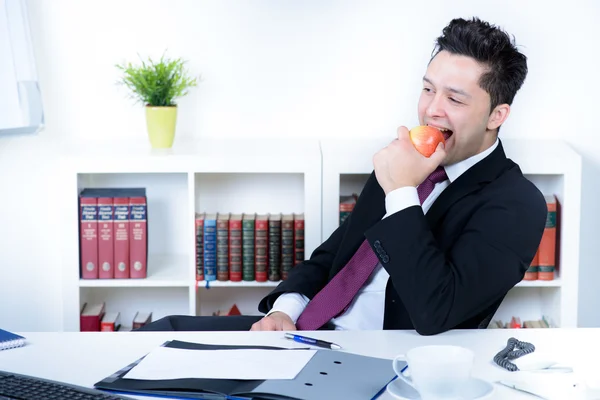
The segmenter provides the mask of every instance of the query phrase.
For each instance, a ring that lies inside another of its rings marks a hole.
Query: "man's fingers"
[[[287,331],[293,331],[297,330],[296,326],[292,323],[290,321],[284,320],[282,324],[282,330]]]
[[[446,156],[444,145],[441,141],[436,148],[435,152],[429,157],[431,163],[435,165],[436,167],[442,163]]]
[[[264,317],[259,321],[253,324],[250,330],[253,331],[272,331],[277,330],[275,322],[272,318],[268,317]]]
[[[409,132],[408,128],[404,126],[400,126],[397,130],[397,138],[400,140],[408,139],[409,137]]]

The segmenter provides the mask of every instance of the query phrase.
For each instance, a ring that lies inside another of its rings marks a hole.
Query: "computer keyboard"
[[[131,398],[107,393],[97,390],[84,387],[46,379],[3,371],[0,371],[0,400],[69,400],[73,399],[82,400],[120,400],[124,399],[131,400]]]

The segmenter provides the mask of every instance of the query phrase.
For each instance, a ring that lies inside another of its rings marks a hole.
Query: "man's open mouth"
[[[428,125],[436,128],[441,131],[441,132],[443,135],[445,140],[452,136],[453,132],[452,130],[445,128],[433,125],[429,125],[428,123]]]

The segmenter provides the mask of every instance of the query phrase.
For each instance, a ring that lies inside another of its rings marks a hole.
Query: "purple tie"
[[[378,258],[372,250],[367,240],[364,240],[351,259],[334,277],[308,304],[296,322],[297,330],[317,330],[333,318],[343,313],[379,263]],[[447,177],[444,169],[440,166],[429,175],[417,190],[421,205],[431,193],[436,183],[444,181]]]

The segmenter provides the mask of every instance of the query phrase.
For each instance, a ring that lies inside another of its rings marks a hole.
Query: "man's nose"
[[[436,94],[436,95],[432,97],[426,109],[427,116],[431,118],[440,117],[444,116],[443,100],[439,94]]]

